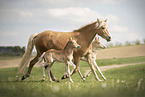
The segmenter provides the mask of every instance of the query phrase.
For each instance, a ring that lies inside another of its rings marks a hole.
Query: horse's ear
[[[97,41],[99,40],[99,36],[98,39],[96,36],[95,39]]]
[[[107,22],[107,18],[106,20],[103,22]]]
[[[97,17],[97,20],[98,24],[101,24],[101,22]]]
[[[71,36],[69,39],[71,42],[73,40]]]

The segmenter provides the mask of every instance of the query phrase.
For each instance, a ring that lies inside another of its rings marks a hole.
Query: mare
[[[78,29],[73,31],[74,32],[64,32],[46,31],[42,32],[37,35],[30,35],[33,37],[30,37],[28,42],[27,49],[27,50],[23,56],[21,63],[20,63],[18,72],[19,74],[23,74],[25,71],[33,49],[34,46],[34,44],[37,51],[37,54],[35,58],[31,60],[27,71],[24,75],[21,80],[23,80],[30,76],[31,71],[36,62],[38,62],[38,58],[40,57],[42,53],[48,51],[46,50],[53,49],[60,50],[64,49],[64,48],[68,41],[70,37],[74,37],[75,38],[77,42],[81,47],[79,50],[74,50],[73,59],[74,63],[76,66],[77,67],[73,70],[72,74],[76,73],[79,68],[79,64],[80,58],[84,56],[87,52],[91,43],[97,34],[109,42],[110,40],[111,42],[111,37],[107,29],[106,24],[107,19],[103,21],[98,19],[96,20],[98,21],[93,22],[82,27]],[[57,80],[53,75],[51,71],[50,70],[50,74],[52,78],[53,81]],[[80,74],[81,78],[83,78],[82,74],[81,76]],[[78,34],[79,31],[79,36]]]

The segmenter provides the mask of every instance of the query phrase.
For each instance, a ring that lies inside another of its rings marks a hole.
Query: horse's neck
[[[69,43],[71,42],[68,42],[64,50],[64,52],[66,56],[70,56],[73,55],[73,49],[72,44]]]
[[[92,52],[96,54],[97,54],[97,47],[95,42],[93,42],[92,45]]]
[[[84,44],[85,48],[88,48],[95,37],[97,33],[96,33],[95,29],[91,28],[87,28],[89,29],[84,29],[80,31],[80,33],[81,35],[75,37],[77,38],[81,41],[83,41],[81,42],[78,41],[78,43],[82,43],[83,42],[83,46]]]

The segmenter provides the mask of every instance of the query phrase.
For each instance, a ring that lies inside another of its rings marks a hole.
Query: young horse
[[[81,59],[88,62],[88,63],[92,63],[91,62],[93,63],[88,65],[91,66],[92,66],[93,70],[86,73],[85,72],[84,78],[89,76],[91,73],[92,72],[93,72],[96,79],[100,81],[101,81],[97,75],[94,69],[94,64],[96,68],[99,72],[104,80],[106,80],[106,79],[102,73],[95,60],[96,60],[97,50],[99,48],[105,49],[104,48],[106,47],[99,41],[99,37],[98,40],[96,37],[94,42],[93,40],[93,42],[91,46],[90,46],[88,51],[86,55],[84,57],[86,58]]]
[[[96,34],[100,35],[100,36],[108,41],[111,41],[111,37],[108,31],[107,32],[106,23],[107,20],[103,21],[100,21],[98,18],[97,21],[94,22],[82,27],[79,29],[69,33],[62,32],[46,31],[43,32],[38,34],[36,38],[35,36],[32,41],[28,41],[30,42],[34,42],[37,52],[37,54],[35,58],[30,62],[29,67],[27,73],[22,77],[22,81],[23,80],[30,76],[31,71],[33,67],[38,60],[42,53],[50,49],[63,50],[70,36],[71,38],[73,35],[79,45],[81,46],[81,49],[77,50],[75,50],[73,55],[74,59],[74,63],[76,66],[76,67],[72,74],[73,74],[78,70],[80,58],[86,55],[88,49],[92,41],[96,35]],[[26,62],[22,62],[19,67],[19,71],[18,73],[20,74],[24,72],[26,68],[23,68],[27,66]],[[50,73],[53,80],[57,80],[53,75],[51,71]],[[30,48],[34,46],[32,43],[32,46],[31,45],[27,47],[30,47],[29,49],[31,50],[32,49]],[[75,35],[76,32],[80,32],[80,35]],[[22,57],[26,59],[21,59],[24,60],[30,60],[26,57]],[[28,52],[30,52],[29,55],[33,52],[31,51]],[[81,76],[80,74],[81,78],[83,78],[82,74]],[[26,51],[25,53],[27,53]],[[34,40],[36,41],[33,41]]]
[[[64,62],[65,64],[66,74],[68,71],[68,75],[71,83],[72,82],[73,82],[71,78],[70,73],[69,64],[74,66],[75,69],[75,66],[73,62],[72,63],[73,55],[73,51],[75,48],[80,49],[80,45],[78,45],[76,41],[71,38],[67,43],[64,49],[63,50],[59,50],[51,49],[43,53],[40,58],[38,62],[40,63],[43,59],[43,57],[46,61],[46,62],[42,64],[43,76],[43,81],[45,78],[44,66],[47,66],[48,76],[50,81],[52,81],[51,77],[50,76],[50,69],[53,64],[51,63],[54,63],[56,61],[60,62]]]

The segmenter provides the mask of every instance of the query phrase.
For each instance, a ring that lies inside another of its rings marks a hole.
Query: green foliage
[[[141,41],[137,39],[138,40],[134,41],[135,46],[136,45],[140,45],[141,43]]]
[[[116,64],[114,65],[121,64],[134,63],[141,62],[145,62],[145,56],[138,56],[140,57],[136,57],[124,58],[120,58],[106,59],[97,59],[96,61],[99,66],[104,66],[111,65]]]
[[[129,46],[133,44],[132,43],[128,41],[126,41],[125,44],[125,46]]]
[[[107,48],[111,48],[115,46],[114,45],[113,43],[107,43],[106,46]]]
[[[145,39],[144,37],[143,42],[145,45]]]
[[[7,47],[3,46],[0,46],[0,56],[22,56],[23,55],[25,51],[25,47],[22,47],[22,48],[19,46],[5,46]]]
[[[115,47],[119,47],[123,46],[121,42],[116,42],[115,45]]]

